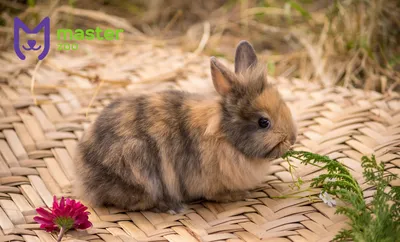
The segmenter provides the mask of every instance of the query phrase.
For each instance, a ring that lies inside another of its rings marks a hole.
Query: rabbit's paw
[[[188,207],[184,204],[180,204],[179,206],[175,206],[174,208],[168,210],[167,213],[173,215],[183,213],[187,208]]]
[[[157,207],[152,208],[150,211],[157,213],[167,213],[173,215],[181,213],[186,210],[186,205],[182,204],[174,204],[173,206],[169,206],[164,204]]]

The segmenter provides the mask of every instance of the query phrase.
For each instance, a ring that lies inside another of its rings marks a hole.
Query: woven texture
[[[103,108],[114,99],[130,92],[145,92],[169,88],[200,92],[213,92],[209,71],[209,58],[197,57],[173,48],[155,48],[145,45],[93,49],[89,46],[81,45],[82,53],[51,53],[35,71],[35,62],[17,60],[13,53],[3,53],[0,61],[0,152],[0,240],[41,241],[55,241],[55,236],[39,229],[39,225],[34,222],[35,208],[52,206],[52,195],[60,196],[71,196],[71,184],[74,179],[73,160],[75,147],[82,134]],[[266,176],[264,185],[252,192],[250,197],[243,201],[228,203],[203,202],[189,205],[189,209],[178,215],[160,214],[149,212],[127,212],[113,207],[89,208],[94,227],[84,232],[70,231],[64,239],[95,241],[172,241],[176,242],[211,241],[328,241],[346,224],[346,217],[334,215],[335,210],[318,199],[319,191],[307,189],[310,179],[322,173],[314,167],[305,167],[294,161],[297,167],[294,179],[299,176],[307,182],[301,187],[305,191],[292,195],[296,191],[289,187],[293,180],[286,161],[277,158]],[[299,129],[298,141],[294,148],[298,150],[307,150],[334,158],[346,165],[362,186],[366,200],[371,198],[375,191],[362,179],[361,156],[367,154],[375,154],[378,161],[383,161],[389,171],[400,175],[400,98],[398,94],[381,94],[359,90],[339,88],[322,89],[317,85],[297,80],[269,79],[275,82],[294,113]],[[36,106],[30,90],[31,78],[35,74],[35,90]],[[399,187],[400,181],[396,180],[391,183]]]

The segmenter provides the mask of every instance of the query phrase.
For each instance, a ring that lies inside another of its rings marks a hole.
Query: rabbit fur
[[[272,160],[284,154],[296,140],[297,130],[290,111],[275,87],[267,82],[263,64],[258,63],[254,48],[246,41],[241,41],[237,47],[235,58],[235,72],[230,71],[213,56],[210,62],[212,78],[217,94],[207,95],[168,90],[150,94],[125,96],[114,101],[103,110],[94,123],[85,132],[79,143],[75,160],[77,177],[75,187],[77,196],[95,206],[110,205],[130,210],[144,210],[181,212],[185,203],[199,199],[205,199],[217,201],[232,201],[244,198],[249,190],[261,184],[267,173]],[[266,129],[259,126],[262,117],[264,126],[269,125]]]

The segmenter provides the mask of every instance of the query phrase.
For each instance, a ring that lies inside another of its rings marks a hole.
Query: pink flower
[[[56,198],[54,195],[53,200],[53,207],[50,212],[46,209],[42,208],[35,209],[40,216],[35,216],[34,219],[36,222],[40,224],[40,228],[44,229],[48,232],[52,232],[58,230],[66,231],[72,228],[77,229],[86,229],[92,226],[92,223],[88,219],[89,212],[87,211],[87,207],[80,203],[72,199],[66,198],[68,199],[61,198],[60,203],[58,203]]]

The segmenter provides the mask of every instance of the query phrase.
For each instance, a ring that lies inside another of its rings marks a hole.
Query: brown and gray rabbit
[[[218,94],[213,96],[175,91],[166,91],[145,95],[129,96],[118,99],[105,108],[94,123],[85,133],[79,144],[76,158],[77,188],[78,196],[94,205],[111,205],[131,210],[147,210],[178,212],[183,208],[183,203],[205,198],[209,200],[224,201],[242,199],[248,190],[260,185],[268,170],[271,160],[279,157],[286,152],[296,139],[296,128],[289,109],[275,88],[267,82],[264,70],[264,64],[259,64],[253,47],[247,41],[241,41],[236,49],[235,62],[235,72],[230,71],[215,58],[211,57],[211,70],[213,83]]]

